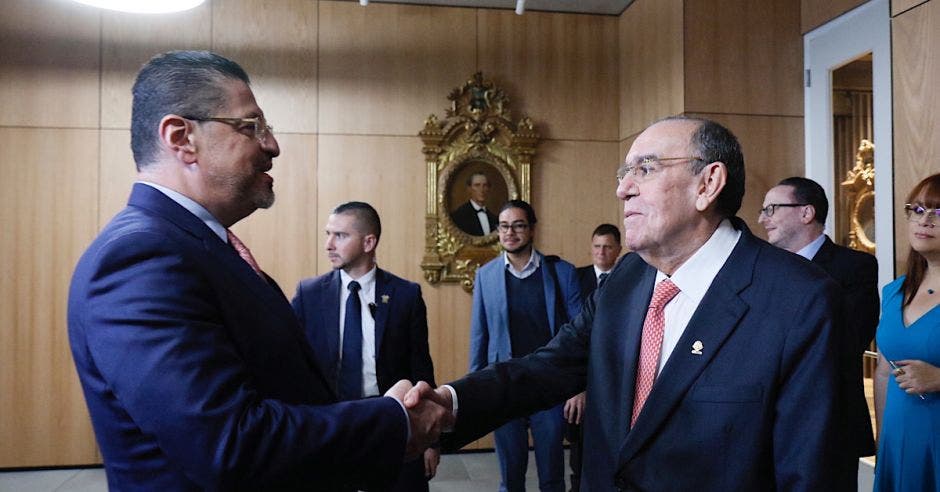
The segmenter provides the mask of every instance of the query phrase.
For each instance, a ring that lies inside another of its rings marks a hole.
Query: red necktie
[[[250,267],[264,280],[265,277],[258,264],[245,244],[230,230],[226,228],[227,235],[229,242],[237,252],[242,259],[247,262]]]
[[[636,421],[650,393],[656,378],[662,347],[664,331],[664,307],[678,294],[679,290],[669,279],[665,279],[655,287],[643,326],[639,361],[635,386],[634,404],[631,420],[631,429]]]

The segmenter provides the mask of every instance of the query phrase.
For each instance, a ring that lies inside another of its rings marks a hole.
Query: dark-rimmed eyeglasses
[[[226,117],[213,117],[195,118],[187,117],[186,119],[197,121],[211,121],[224,123],[235,126],[239,130],[245,130],[249,129],[253,132],[254,136],[260,143],[264,143],[267,137],[272,134],[274,128],[266,122],[265,116],[257,116],[248,118]]]
[[[907,219],[911,222],[919,222],[926,217],[927,224],[933,224],[940,220],[940,208],[928,208],[918,204],[905,204],[904,208]]]
[[[625,163],[618,169],[616,177],[618,184],[629,174],[636,181],[643,181],[665,168],[673,165],[678,164],[682,161],[705,161],[702,159],[694,156],[686,157],[645,157],[636,163],[629,165]],[[667,164],[662,164],[663,161],[680,161]]]
[[[501,233],[507,233],[511,230],[517,233],[521,233],[526,231],[530,228],[530,224],[523,222],[515,222],[511,224],[503,223],[499,223],[497,226],[497,230]]]
[[[809,205],[805,203],[778,203],[774,204],[769,204],[759,210],[759,216],[763,215],[769,218],[773,216],[777,208],[784,207],[799,207]]]

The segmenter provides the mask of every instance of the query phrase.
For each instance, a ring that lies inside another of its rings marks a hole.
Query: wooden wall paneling
[[[920,180],[940,170],[940,123],[937,118],[940,107],[940,95],[936,89],[940,83],[940,1],[933,0],[892,19],[894,162],[895,232],[896,270],[898,274],[904,271],[909,247],[906,222],[901,206],[909,193]]]
[[[0,257],[4,258],[0,285],[0,395],[0,467],[67,465],[92,463],[96,461],[95,441],[68,344],[66,313],[69,280],[79,256],[96,233],[98,140],[96,130],[72,129],[0,129],[0,164],[4,177],[0,184],[0,221],[4,232],[0,237]]]
[[[536,244],[538,249],[547,254],[556,254],[579,267],[591,263],[590,248],[591,233],[597,225],[607,222],[621,227],[621,203],[616,196],[616,173],[619,163],[619,143],[613,142],[553,141],[545,141],[540,145],[532,171],[533,181],[533,195],[532,204],[539,220],[536,231]]]
[[[803,116],[802,39],[800,28],[799,0],[779,0],[767,2],[755,2],[747,0],[687,0],[685,4],[685,112],[692,112]]]
[[[132,186],[137,177],[136,168],[130,146],[130,131],[126,130],[103,130],[99,131],[101,152],[99,176],[98,211],[98,230],[102,229],[111,219],[126,206]]]
[[[132,88],[137,73],[143,64],[155,55],[166,51],[192,49],[209,50],[211,45],[211,17],[212,1],[190,10],[173,14],[147,15],[133,14],[102,10],[101,109],[101,125],[105,128],[130,128]]]
[[[480,47],[479,66],[484,75],[506,89],[511,101],[510,108],[515,116],[526,114],[534,119],[543,138],[564,139],[617,140],[618,98],[617,19],[607,16],[528,12],[521,17],[508,10],[480,9],[478,38]]]
[[[783,178],[804,175],[803,157],[804,153],[803,119],[794,117],[703,114],[698,115],[711,119],[729,128],[737,137],[741,145],[745,160],[746,180],[745,194],[741,208],[737,215],[744,220],[753,233],[762,238],[767,238],[764,229],[757,221],[765,193]]]
[[[318,219],[317,140],[315,135],[295,134],[277,135],[282,154],[275,159],[273,168],[269,173],[274,179],[276,202],[271,209],[259,210],[234,226],[233,230],[251,249],[262,268],[278,281],[281,288],[289,299],[293,297],[300,279],[316,275],[318,258],[323,256],[322,241],[322,228],[318,228]]]
[[[619,18],[619,63],[620,81],[619,85],[620,101],[619,115],[620,129],[618,138],[622,140],[641,131],[652,122],[663,117],[683,113],[684,106],[683,0],[635,0]]]
[[[910,9],[927,2],[929,0],[891,0],[891,15],[894,16],[900,15]]]
[[[256,98],[272,125],[280,132],[313,133],[317,132],[317,2],[305,0],[226,0],[214,2],[212,10],[212,46],[215,51],[238,62],[248,72]]]
[[[869,0],[829,0],[825,1],[813,0],[800,0],[801,27],[801,32],[804,34],[814,29],[867,2]],[[899,0],[892,0],[892,3],[898,3]]]
[[[353,2],[319,1],[319,132],[331,134],[416,135],[430,113],[440,116],[450,104],[446,97],[454,87],[461,85],[476,69],[475,12],[471,9],[381,4],[370,4],[366,9]]]
[[[0,23],[0,106],[0,126],[20,126],[74,128],[97,128],[99,121],[99,37],[100,21],[98,9],[72,3],[53,0],[12,0],[4,2]]]

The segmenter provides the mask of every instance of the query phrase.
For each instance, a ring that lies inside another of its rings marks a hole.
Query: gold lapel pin
[[[381,297],[383,305],[384,304],[388,304],[389,300],[389,295],[382,295]]]
[[[691,353],[697,355],[702,355],[703,344],[701,340],[698,340],[693,343]]]

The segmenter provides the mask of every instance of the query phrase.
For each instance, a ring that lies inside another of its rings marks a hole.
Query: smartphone
[[[900,374],[905,374],[905,371],[894,362],[894,361],[886,359],[893,370],[898,372]],[[917,393],[918,397],[922,400],[926,400],[926,398],[924,394]]]

